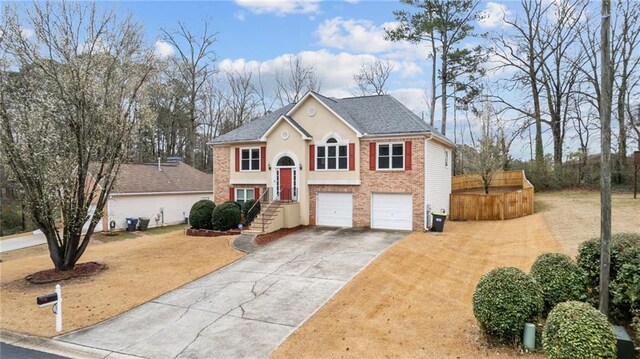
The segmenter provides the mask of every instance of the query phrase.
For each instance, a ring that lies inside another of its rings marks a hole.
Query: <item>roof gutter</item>
[[[213,190],[200,190],[196,191],[182,191],[160,192],[147,192],[115,193],[110,193],[109,197],[114,196],[130,196],[153,195],[160,195],[183,194],[192,194],[209,193],[213,193]]]
[[[213,142],[209,142],[206,144],[210,146],[223,145],[229,144],[246,143],[262,143],[266,142],[259,139],[253,139],[251,140],[237,140],[229,141]]]

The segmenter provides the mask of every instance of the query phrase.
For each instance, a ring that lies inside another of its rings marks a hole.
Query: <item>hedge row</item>
[[[209,200],[200,200],[193,205],[190,211],[189,219],[192,229],[198,229],[217,230],[224,231],[237,228],[240,223],[247,225],[251,223],[260,211],[260,203],[254,200],[250,200],[243,203],[229,201],[216,206],[214,202]],[[243,219],[242,213],[244,216],[244,222]]]

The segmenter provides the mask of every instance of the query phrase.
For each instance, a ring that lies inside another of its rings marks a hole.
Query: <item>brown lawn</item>
[[[600,193],[592,191],[563,191],[557,192],[535,193],[536,204],[544,215],[553,235],[562,245],[564,252],[574,257],[577,253],[579,244],[589,238],[600,237]],[[613,193],[612,198],[612,227],[613,233],[622,232],[640,232],[640,198],[633,199],[633,193]]]
[[[90,244],[80,262],[96,261],[107,264],[108,269],[92,277],[61,282],[64,302],[63,311],[63,328],[65,332],[92,325],[124,312],[217,269],[241,257],[243,253],[232,248],[229,243],[232,237],[188,237],[181,231],[172,232],[103,244],[99,242]],[[35,302],[36,296],[53,291],[55,284],[33,285],[24,280],[25,275],[53,267],[45,247],[20,250],[12,256],[4,256],[0,265],[0,328],[34,335],[50,337],[57,335],[54,329],[54,318],[50,307],[38,308]]]
[[[472,310],[471,300],[476,283],[482,275],[497,266],[515,266],[528,271],[536,256],[544,252],[561,250],[559,243],[554,239],[542,214],[506,221],[478,222],[446,222],[444,233],[438,235],[415,232],[391,247],[355,278],[313,317],[290,337],[274,354],[274,358],[416,358],[436,358],[513,357],[520,355],[511,348],[488,348],[483,344]]]

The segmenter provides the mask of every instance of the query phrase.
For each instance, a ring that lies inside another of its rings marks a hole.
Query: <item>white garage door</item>
[[[102,231],[102,220],[101,220],[99,221],[98,221],[94,229],[94,233],[97,233]],[[89,208],[88,212],[91,217],[93,217],[94,212],[95,214],[96,206],[92,204]],[[90,219],[84,224],[83,229],[83,233],[87,231],[89,227],[90,223]]]
[[[372,195],[372,209],[371,228],[386,229],[412,230],[412,198],[411,194],[383,194],[377,193]]]
[[[352,227],[353,198],[351,193],[326,193],[318,193],[316,202],[317,210],[317,225],[325,226],[346,227]]]

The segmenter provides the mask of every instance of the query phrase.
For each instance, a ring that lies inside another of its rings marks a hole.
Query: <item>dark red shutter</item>
[[[348,161],[349,171],[354,171],[355,169],[355,143],[350,143],[349,146],[348,151],[349,149],[349,154]]]
[[[260,197],[260,189],[261,188],[257,187],[255,188],[254,189],[254,197],[257,201]]]
[[[412,168],[412,141],[405,141],[405,170],[411,170]]]
[[[239,148],[235,148],[235,171],[238,172],[239,172],[240,168],[240,150]]]
[[[235,189],[233,188],[229,188],[229,200],[231,201],[235,201]]]
[[[372,142],[369,145],[369,152],[370,150],[369,157],[369,164],[370,170],[375,171],[376,169],[376,143]]]
[[[263,171],[263,173],[266,169],[266,146],[262,146],[260,149],[260,157],[261,171]]]
[[[314,171],[315,169],[315,145],[311,144],[309,148],[309,171]]]

